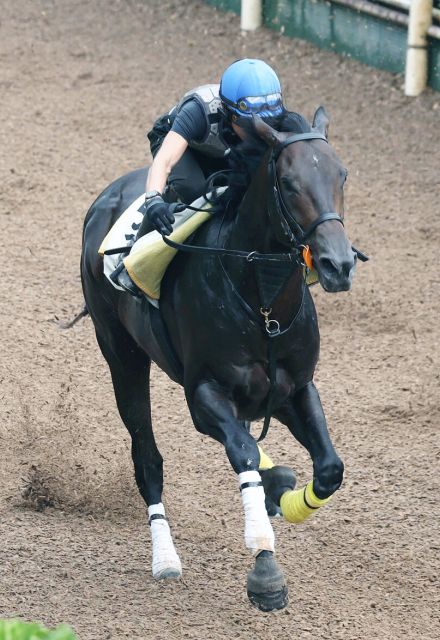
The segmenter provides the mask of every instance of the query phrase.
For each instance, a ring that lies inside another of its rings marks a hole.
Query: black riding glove
[[[157,231],[163,235],[169,235],[173,230],[172,225],[175,221],[174,213],[182,211],[186,208],[186,205],[182,203],[175,203],[169,204],[165,202],[161,196],[156,196],[156,197],[146,200],[146,212],[145,214],[151,224]]]

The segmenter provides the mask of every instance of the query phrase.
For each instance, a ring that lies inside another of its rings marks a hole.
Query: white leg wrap
[[[153,554],[152,569],[153,577],[156,579],[168,578],[181,576],[182,572],[181,562],[174,546],[168,522],[163,518],[154,518],[155,515],[165,516],[165,510],[162,503],[148,506],[148,513],[150,520],[150,524],[152,540],[152,556]]]
[[[245,545],[255,555],[263,550],[274,551],[274,546],[275,540],[274,533],[265,508],[265,496],[263,486],[250,486],[242,488],[241,492],[245,516]],[[261,477],[258,471],[247,471],[239,474],[239,479],[240,487],[249,483],[261,483]]]

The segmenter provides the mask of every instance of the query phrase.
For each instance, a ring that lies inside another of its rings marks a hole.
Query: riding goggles
[[[231,108],[238,114],[246,117],[255,114],[262,116],[274,116],[280,114],[283,110],[282,94],[278,92],[262,96],[253,96],[240,98],[234,103],[221,96],[222,99],[227,107]]]

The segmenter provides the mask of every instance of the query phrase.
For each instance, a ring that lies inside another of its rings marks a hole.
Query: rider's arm
[[[188,141],[182,136],[174,131],[170,131],[165,137],[161,146],[154,159],[147,176],[146,191],[156,191],[163,193],[168,176],[174,166],[181,158],[188,146]]]
[[[168,134],[166,135],[150,169],[147,179],[146,191],[157,191],[161,194],[165,187],[168,176],[175,165],[181,158],[186,150],[190,140],[202,140],[206,135],[207,121],[201,106],[196,100],[189,100],[179,111],[175,117],[172,127]]]
[[[171,129],[165,137],[160,148],[155,157],[147,178],[146,191],[154,194],[147,193],[145,208],[145,216],[138,233],[138,238],[145,233],[147,226],[144,222],[150,224],[159,232],[166,235],[172,232],[172,225],[175,221],[174,214],[186,205],[175,203],[171,204],[165,203],[161,195],[165,188],[168,176],[177,162],[181,159],[187,148],[190,140],[197,140],[206,135],[207,121],[199,104],[193,100],[189,100],[176,115]]]

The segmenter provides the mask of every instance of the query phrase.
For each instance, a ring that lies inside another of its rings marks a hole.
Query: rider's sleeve
[[[185,103],[176,115],[172,125],[171,130],[181,135],[187,142],[194,141],[196,142],[201,141],[206,137],[208,123],[202,107],[196,100],[190,100]]]

